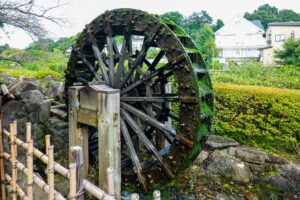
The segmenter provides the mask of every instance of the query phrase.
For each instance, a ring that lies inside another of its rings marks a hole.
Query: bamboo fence
[[[114,171],[111,167],[106,170],[107,176],[107,181],[108,189],[107,193],[87,180],[83,178],[83,157],[82,148],[78,146],[74,146],[70,148],[70,154],[71,156],[69,165],[69,169],[66,168],[54,161],[54,147],[50,142],[50,136],[46,134],[45,141],[45,154],[33,147],[33,141],[31,135],[31,123],[26,123],[26,141],[24,142],[17,137],[17,121],[11,122],[9,131],[4,129],[0,118],[0,181],[1,185],[0,190],[1,192],[0,199],[5,200],[10,199],[17,200],[18,198],[24,200],[34,200],[33,189],[34,184],[45,192],[48,196],[48,200],[84,200],[84,193],[87,192],[97,199],[106,200],[115,200],[114,187],[113,181],[114,177]],[[68,197],[64,197],[60,192],[55,190],[54,185],[55,185],[54,176],[55,172],[69,180],[69,193]],[[47,167],[47,182],[34,173],[33,168],[33,158],[35,157],[42,161]],[[17,160],[17,148],[18,146],[26,152],[26,166]],[[17,178],[18,171],[23,173],[26,177],[26,187],[24,190],[18,185],[17,181],[18,177]],[[3,136],[6,136],[10,142],[10,153],[4,152],[3,143]],[[4,163],[5,159],[11,166],[11,175],[5,172]],[[154,191],[153,196],[155,200],[160,200],[160,191]],[[138,200],[140,196],[136,193],[134,193],[130,196],[130,200]],[[12,189],[9,197],[5,186],[9,184]]]
[[[3,129],[1,119],[0,122],[0,161],[1,199],[4,200],[11,199],[15,200],[18,198],[26,200],[33,200],[33,184],[42,189],[48,196],[48,200],[67,200],[65,199],[79,200],[84,199],[84,192],[88,192],[97,199],[110,200],[115,200],[114,195],[110,195],[105,192],[87,180],[83,178],[83,172],[79,172],[82,168],[82,151],[81,147],[71,147],[72,162],[69,165],[69,169],[66,168],[54,161],[54,147],[50,142],[50,136],[45,136],[46,146],[46,155],[39,150],[33,147],[33,142],[31,138],[31,123],[26,123],[26,142],[24,142],[17,137],[17,121],[11,122],[9,131]],[[61,193],[55,190],[54,174],[55,172],[68,179],[69,181],[69,193],[68,197],[64,197]],[[47,167],[47,183],[33,172],[33,157],[35,157],[42,161]],[[18,146],[26,152],[26,166],[17,160],[17,148]],[[17,183],[18,176],[18,171],[23,173],[27,177],[25,189],[24,191]],[[6,136],[10,142],[10,154],[3,151],[3,136]],[[11,175],[5,173],[4,166],[5,161],[11,165]],[[10,184],[12,189],[9,197],[6,191],[6,185]],[[113,170],[107,169],[108,177],[113,178]],[[109,185],[113,180],[107,180]],[[108,191],[113,194],[112,190]],[[82,185],[78,185],[79,182]]]

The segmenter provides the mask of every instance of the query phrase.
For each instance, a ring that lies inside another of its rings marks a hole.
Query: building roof
[[[264,28],[260,20],[249,20],[251,23],[255,25],[262,30],[264,30]]]
[[[300,26],[300,21],[296,21],[298,22],[276,22],[268,23],[268,26]]]

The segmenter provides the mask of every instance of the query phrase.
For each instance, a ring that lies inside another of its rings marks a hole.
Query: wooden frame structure
[[[88,126],[98,128],[98,142],[99,162],[99,187],[101,188],[110,195],[115,197],[117,200],[121,199],[120,192],[121,194],[121,155],[120,132],[120,93],[118,89],[113,89],[106,85],[100,84],[101,85],[75,86],[69,87],[68,95],[69,105],[69,146],[79,146],[83,148],[84,170],[84,177],[87,178],[88,174],[89,153],[88,140]],[[109,180],[114,180],[111,182],[107,181]]]

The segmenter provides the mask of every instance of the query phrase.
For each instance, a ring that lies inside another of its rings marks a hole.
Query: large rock
[[[57,82],[53,80],[49,79],[49,86],[47,90],[45,91],[45,95],[52,98],[60,100],[62,100],[63,96],[64,88],[64,84],[60,82]]]
[[[2,116],[4,128],[8,130],[9,128],[9,124],[13,122],[15,120],[17,120],[18,124],[18,133],[21,132],[23,132],[26,121],[26,115],[25,104],[19,101],[13,100],[12,100],[3,105],[2,112]]]
[[[23,79],[23,83],[21,84],[20,89],[21,92],[25,92],[31,90],[37,90],[42,91],[42,89],[40,85],[36,80],[30,79]]]
[[[266,160],[268,156],[267,153],[264,152],[260,150],[250,147],[243,146],[241,147],[233,147],[228,149],[229,154],[236,157],[245,162],[253,163],[258,164],[265,164]]]
[[[27,112],[37,111],[38,108],[40,103],[42,103],[44,99],[44,95],[38,90],[31,90],[21,93],[21,99],[25,104],[25,105]]]
[[[42,102],[39,107],[38,115],[38,119],[39,123],[43,123],[47,122],[50,117],[50,113],[51,101],[47,100],[46,100]]]
[[[207,169],[212,172],[215,172],[221,175],[231,179],[235,181],[247,183],[245,182],[249,182],[251,175],[250,169],[249,169],[248,165],[227,154],[223,151],[215,150],[211,155],[209,159],[211,159],[211,161],[208,165]]]
[[[274,185],[280,189],[284,191],[287,191],[292,192],[298,196],[299,196],[300,199],[300,165],[290,164],[287,164],[283,165],[279,165],[275,166],[275,171],[279,173],[277,174],[271,175],[268,177],[267,177],[266,181]]]
[[[217,149],[230,147],[239,146],[239,143],[233,139],[229,138],[221,137],[223,136],[214,135],[210,135],[207,140],[206,143],[207,146],[213,149]]]

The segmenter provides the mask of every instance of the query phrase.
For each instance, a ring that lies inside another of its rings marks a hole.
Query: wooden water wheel
[[[119,9],[108,11],[94,19],[81,33],[71,54],[66,74],[66,88],[78,83],[85,84],[89,82],[103,82],[111,87],[120,89],[121,111],[122,155],[122,186],[137,186],[146,191],[156,185],[167,182],[188,166],[199,153],[204,139],[209,134],[211,127],[211,118],[213,110],[213,98],[211,80],[206,66],[199,52],[190,37],[179,27],[172,22],[139,10],[129,9]],[[97,144],[95,134],[90,133],[90,150],[93,158],[97,155],[95,144]]]

